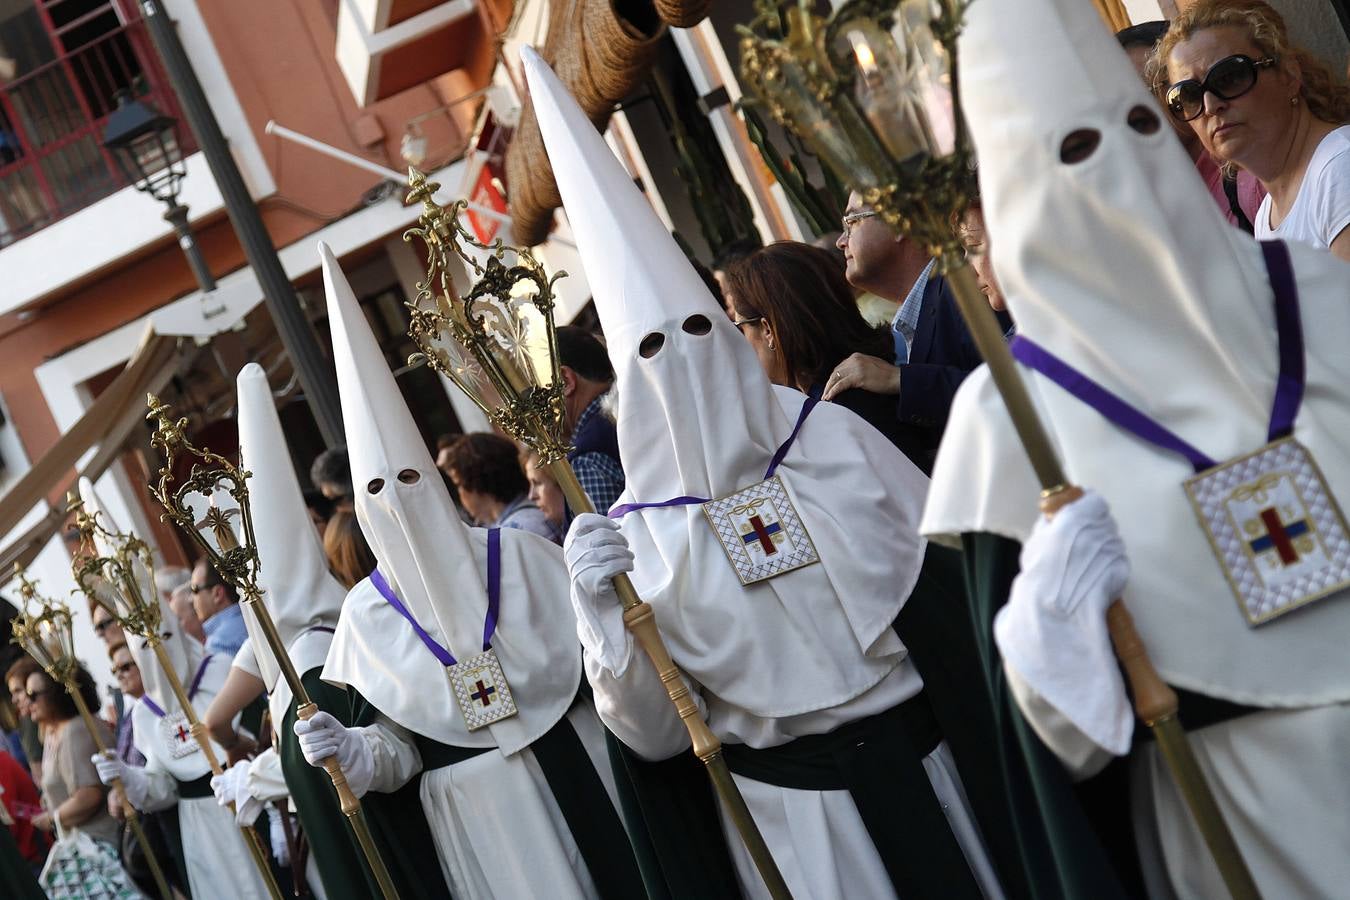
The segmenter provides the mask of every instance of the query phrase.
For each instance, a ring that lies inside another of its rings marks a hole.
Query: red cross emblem
[[[190,736],[190,732],[181,723],[175,732],[175,735],[180,742],[185,743],[187,742]]]
[[[491,695],[497,692],[495,686],[485,684],[483,680],[480,679],[476,681],[475,690],[469,695],[471,699],[476,700],[485,708],[492,703]]]
[[[742,533],[743,543],[750,544],[758,541],[765,555],[769,556],[777,553],[778,549],[774,541],[775,536],[781,534],[782,530],[780,523],[774,522],[766,525],[760,515],[754,514],[747,521],[751,530]]]
[[[1282,565],[1289,566],[1299,561],[1300,557],[1297,549],[1294,544],[1295,539],[1307,533],[1309,529],[1306,519],[1287,523],[1283,522],[1276,508],[1272,507],[1264,509],[1259,513],[1260,519],[1267,532],[1249,543],[1253,552],[1258,555],[1272,549],[1276,550]]]

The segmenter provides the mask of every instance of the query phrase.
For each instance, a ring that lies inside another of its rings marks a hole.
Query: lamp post
[[[343,443],[342,417],[332,362],[324,355],[312,326],[301,307],[257,207],[248,190],[196,73],[162,0],[138,0],[149,35],[182,106],[182,112],[215,179],[236,236],[263,292],[264,300],[324,441],[330,447]]]
[[[178,239],[199,286],[204,294],[213,293],[217,285],[202,255],[188,222],[188,208],[177,200],[186,171],[177,132],[177,120],[134,98],[129,90],[123,89],[116,92],[117,107],[109,118],[102,137],[103,146],[110,150],[125,178],[139,190],[166,204],[164,219],[174,226]]]

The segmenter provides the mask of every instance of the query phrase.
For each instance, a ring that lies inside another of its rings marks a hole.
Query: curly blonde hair
[[[1192,37],[1197,32],[1210,27],[1234,26],[1244,29],[1262,53],[1280,62],[1295,61],[1301,73],[1300,96],[1313,116],[1327,122],[1341,124],[1350,121],[1350,88],[1340,82],[1328,67],[1307,51],[1291,43],[1286,25],[1281,15],[1263,0],[1199,0],[1172,20],[1168,30],[1159,42],[1149,73],[1155,91],[1166,92],[1166,62],[1177,44]]]

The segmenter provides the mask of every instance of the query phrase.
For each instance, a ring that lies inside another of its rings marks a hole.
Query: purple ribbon
[[[487,555],[488,607],[485,619],[482,652],[491,649],[491,640],[497,625],[500,602],[500,528],[490,528],[488,532]],[[457,661],[450,651],[434,639],[419,623],[394,592],[377,568],[370,575],[371,582],[386,601],[407,620],[419,638],[431,653],[446,667],[457,665]]]
[[[1217,465],[1216,461],[1138,409],[1028,338],[1018,335],[1009,342],[1012,355],[1100,413],[1111,422],[1147,442],[1185,456],[1198,474]],[[1268,441],[1272,442],[1291,434],[1300,407],[1305,385],[1304,345],[1297,289],[1287,248],[1282,241],[1260,242],[1275,300],[1275,317],[1278,337],[1279,371],[1268,431]]]
[[[188,692],[189,701],[195,698],[207,667],[212,658],[212,654],[207,654],[201,661],[190,682]],[[144,693],[140,699],[156,717],[163,718],[166,713],[154,700],[149,693]]]
[[[790,449],[810,412],[821,401],[816,394],[817,389],[813,388],[813,392],[804,403],[793,428],[786,440],[780,445],[772,457],[764,476],[763,481],[772,477]],[[685,506],[709,502],[710,498],[691,496],[682,496],[659,502],[642,502],[618,505],[609,511],[608,518],[619,519],[631,512],[647,509]]]

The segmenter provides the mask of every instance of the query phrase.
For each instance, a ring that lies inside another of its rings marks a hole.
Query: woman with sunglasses
[[[724,274],[724,289],[734,313],[733,322],[747,339],[770,381],[819,397],[831,372],[853,352],[889,360],[893,350],[888,331],[868,325],[861,314],[837,256],[831,252],[807,244],[785,241],[760,248],[729,265]],[[896,413],[894,396],[855,389],[841,392],[835,399],[871,424],[922,469],[926,466],[923,436],[901,423]]]
[[[44,772],[40,785],[46,810],[33,819],[34,826],[49,833],[54,831],[58,817],[63,830],[68,833],[76,828],[98,841],[115,847],[119,829],[105,807],[106,789],[89,759],[97,750],[92,737],[79,719],[78,709],[70,695],[41,670],[28,674],[25,693],[31,717],[44,731]],[[80,666],[76,671],[75,683],[89,709],[99,709],[97,690],[91,676]],[[112,737],[103,724],[99,722],[105,744],[111,744]]]
[[[1350,125],[1350,89],[1337,82],[1329,70],[1306,51],[1291,44],[1282,16],[1261,0],[1201,0],[1174,19],[1157,52],[1166,69],[1165,105],[1176,120],[1187,122],[1213,157],[1251,172],[1268,191],[1254,223],[1257,239],[1281,238],[1312,244],[1350,261]]]

